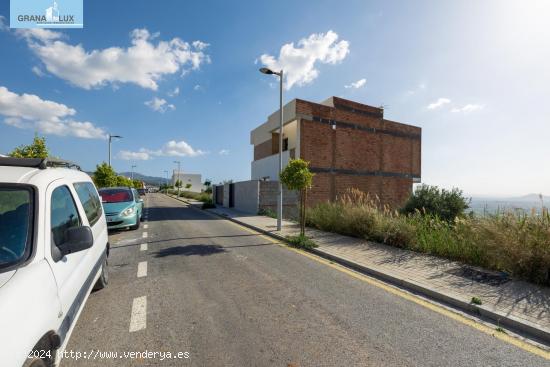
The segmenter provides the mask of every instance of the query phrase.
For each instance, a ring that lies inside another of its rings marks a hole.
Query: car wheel
[[[100,290],[106,287],[108,283],[109,279],[108,268],[107,258],[105,258],[101,268],[101,273],[99,278],[94,286],[93,290]]]
[[[139,229],[140,225],[140,221],[139,218],[136,218],[136,223],[135,225],[130,227],[131,230],[135,230]]]
[[[27,360],[23,367],[48,367],[48,364],[44,360],[40,358],[35,356],[35,357],[28,359]]]

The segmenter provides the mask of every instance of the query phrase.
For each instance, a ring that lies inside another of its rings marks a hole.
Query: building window
[[[283,151],[287,151],[288,149],[288,138],[284,138],[283,141]]]

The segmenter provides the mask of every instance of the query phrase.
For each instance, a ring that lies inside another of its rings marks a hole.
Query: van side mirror
[[[66,236],[67,240],[62,244],[55,246],[60,251],[56,251],[51,255],[55,256],[54,261],[58,261],[66,255],[74,253],[88,249],[92,247],[94,242],[93,235],[90,227],[84,226],[76,227],[69,228],[66,232]]]

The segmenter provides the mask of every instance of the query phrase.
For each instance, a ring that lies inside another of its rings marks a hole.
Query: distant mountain
[[[166,178],[151,176],[144,175],[134,171],[133,175],[134,179],[139,180],[144,182],[148,185],[158,186],[160,184],[158,183],[163,184],[169,182]],[[130,178],[131,178],[133,173],[129,172],[121,172],[117,174]]]
[[[539,194],[532,193],[519,197],[515,197],[507,199],[507,200],[512,201],[526,201],[533,202],[540,201],[540,197]],[[544,196],[544,194],[542,198],[544,202],[550,202],[550,196]]]
[[[485,197],[472,197],[470,205],[470,209],[477,213],[494,213],[500,211],[505,211],[509,210],[516,211],[521,211],[529,213],[533,210],[540,213],[542,206],[548,208],[550,201],[550,196],[543,196],[543,200],[542,203],[538,194],[527,194],[527,195],[516,197],[501,197],[497,198]]]

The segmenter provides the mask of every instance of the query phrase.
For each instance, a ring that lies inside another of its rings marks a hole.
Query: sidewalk
[[[499,273],[490,272],[450,261],[356,238],[311,229],[307,229],[307,234],[320,246],[312,251],[325,257],[436,300],[450,304],[465,311],[486,317],[503,326],[527,334],[545,344],[550,344],[550,288],[535,285],[527,282],[502,278]],[[226,208],[219,207],[208,211],[280,239],[299,233],[298,224],[284,220],[282,234],[276,231],[276,220],[269,217],[253,215]],[[481,306],[470,304],[472,297],[478,297],[483,301]]]

